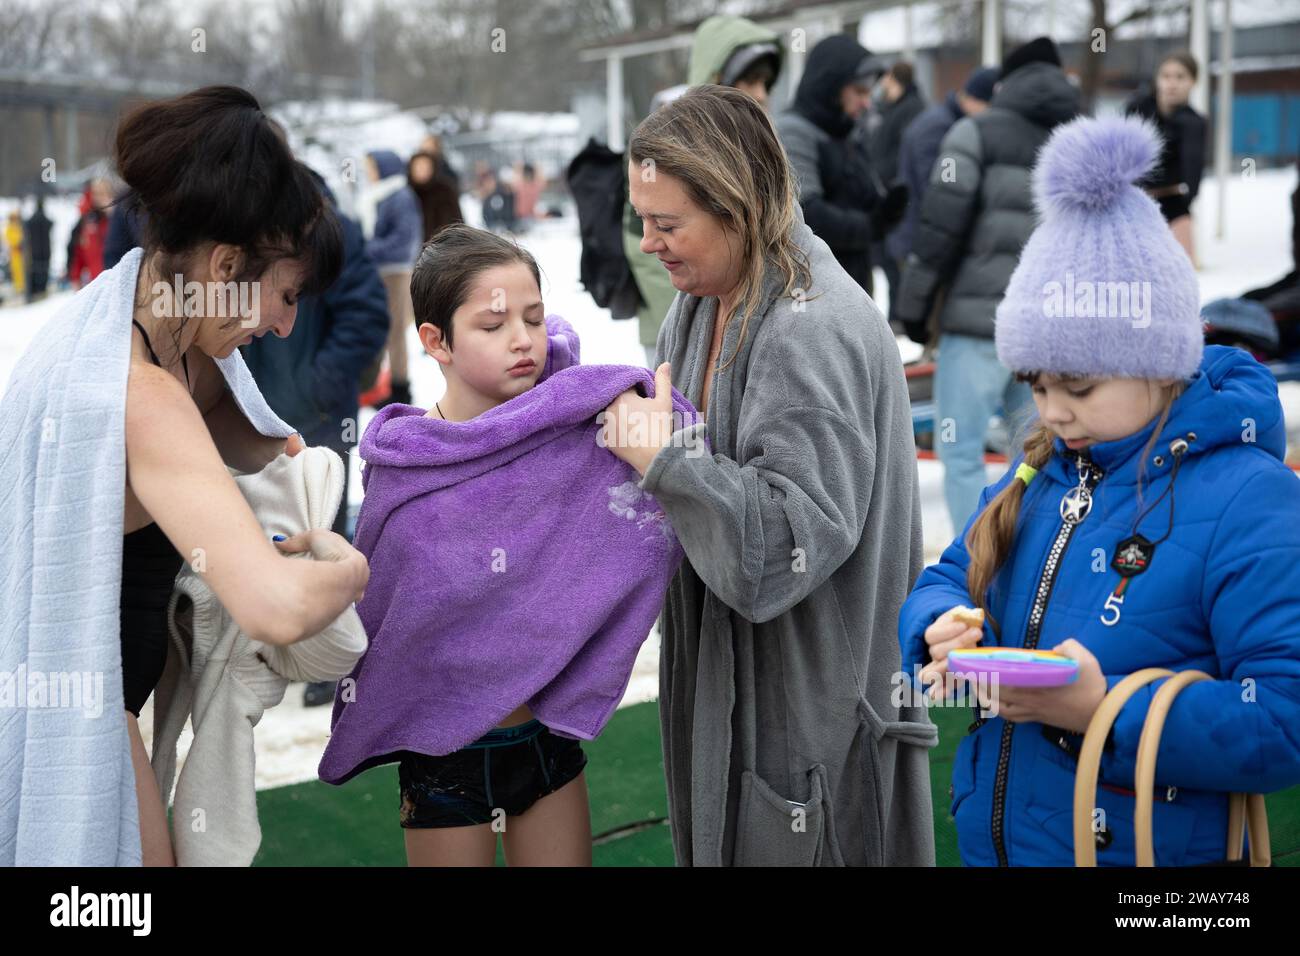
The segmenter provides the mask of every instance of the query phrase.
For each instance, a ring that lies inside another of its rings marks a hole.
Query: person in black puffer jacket
[[[774,125],[795,173],[805,221],[814,234],[827,243],[838,262],[869,295],[872,291],[870,246],[900,219],[907,200],[905,188],[889,191],[872,171],[865,143],[854,123],[869,102],[872,87],[884,70],[884,65],[848,35],[835,34],[820,41],[810,52],[792,107],[778,116]]]
[[[1035,222],[1031,193],[1031,172],[1039,149],[1055,127],[1079,114],[1079,91],[1063,73],[1056,46],[1044,36],[1008,54],[989,108],[980,114],[959,119],[944,138],[929,181],[893,313],[914,341],[928,342],[931,314],[936,312],[939,356],[935,380],[936,447],[945,466],[945,493],[952,523],[960,529],[975,509],[985,482],[983,451],[989,420],[1001,407],[1004,418],[1012,420],[1030,404],[1029,389],[998,362],[994,348],[994,313]]]
[[[886,240],[887,252],[901,264],[911,250],[913,237],[928,183],[944,137],[954,124],[964,116],[975,115],[987,109],[1000,71],[997,67],[983,67],[972,72],[961,90],[950,93],[944,100],[929,107],[906,127],[899,150],[898,177],[908,188],[908,201],[905,214],[898,227],[891,231]]]

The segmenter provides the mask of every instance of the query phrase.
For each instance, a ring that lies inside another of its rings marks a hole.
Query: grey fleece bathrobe
[[[900,665],[897,614],[923,564],[920,510],[908,393],[896,344],[880,311],[799,218],[793,235],[810,260],[812,282],[804,301],[778,297],[780,282],[772,269],[735,363],[714,374],[705,423],[713,454],[696,455],[684,437],[658,453],[640,483],[665,508],[687,556],[670,586],[661,620],[660,715],[673,841],[678,865],[932,865],[935,857],[927,752],[938,736],[923,707],[896,708],[890,700]],[[658,338],[658,361],[671,361],[673,384],[698,406],[718,299],[678,294]],[[724,335],[720,361],[727,363],[735,352],[742,322],[733,318]]]

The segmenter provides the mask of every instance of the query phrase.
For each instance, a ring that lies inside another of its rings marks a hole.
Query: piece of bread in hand
[[[978,629],[982,629],[984,625],[985,614],[983,608],[970,608],[962,606],[955,609],[951,612],[952,618],[965,624],[969,627],[973,627]]]

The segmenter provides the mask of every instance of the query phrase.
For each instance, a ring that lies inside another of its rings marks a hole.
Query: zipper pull
[[[1081,456],[1076,456],[1076,465],[1079,471],[1079,484],[1067,492],[1060,501],[1059,510],[1062,520],[1067,523],[1077,525],[1086,517],[1090,510],[1093,498],[1087,481],[1090,475],[1090,463]]]

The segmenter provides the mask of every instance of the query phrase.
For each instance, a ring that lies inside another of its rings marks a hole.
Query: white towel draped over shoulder
[[[187,566],[179,573],[167,616],[171,638],[166,669],[154,696],[154,743],[152,763],[165,804],[175,782],[173,841],[178,866],[250,866],[261,841],[255,794],[254,729],[266,710],[280,702],[290,680],[336,680],[348,674],[367,647],[366,635],[356,611],[351,605],[327,630],[291,646],[271,646],[248,639],[198,574]],[[335,451],[317,446],[292,457],[284,454],[257,473],[235,478],[267,536],[332,526],[344,490],[344,464]],[[176,779],[177,742],[188,716],[195,735],[179,775]],[[293,557],[311,560],[307,553]]]
[[[119,633],[125,470],[124,418],[136,284],[143,251],[136,249],[95,279],[39,330],[14,370],[0,405],[0,606],[0,865],[139,865],[141,857],[135,784],[124,710]],[[262,435],[285,438],[293,432],[264,402],[238,350],[216,363],[241,410]],[[62,685],[59,700],[34,692],[52,674],[47,690]],[[73,691],[86,687],[103,689],[93,702]]]

